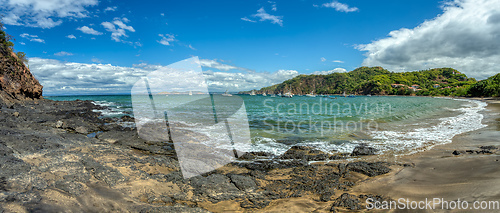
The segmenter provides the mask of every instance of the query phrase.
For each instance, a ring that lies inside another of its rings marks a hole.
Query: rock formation
[[[28,68],[16,55],[10,48],[0,45],[0,102],[9,103],[13,103],[25,100],[42,99],[42,89],[43,87],[34,76],[33,76]]]

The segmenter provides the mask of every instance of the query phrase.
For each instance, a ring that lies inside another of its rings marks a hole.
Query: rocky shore
[[[151,142],[139,138],[135,129],[120,126],[116,122],[133,121],[129,116],[117,119],[104,118],[95,110],[103,109],[89,101],[58,102],[41,99],[14,103],[0,103],[0,212],[197,212],[231,210],[238,211],[265,211],[274,203],[296,198],[312,199],[317,205],[316,211],[356,210],[363,208],[364,204],[360,199],[366,197],[373,197],[377,199],[387,199],[379,195],[349,195],[348,190],[361,181],[390,172],[390,163],[344,160],[350,156],[373,155],[377,150],[361,145],[351,154],[327,154],[309,147],[295,146],[280,156],[273,156],[269,153],[246,153],[237,162],[229,164],[215,171],[188,179],[183,179],[173,145],[166,142]],[[310,161],[323,161],[316,164]]]

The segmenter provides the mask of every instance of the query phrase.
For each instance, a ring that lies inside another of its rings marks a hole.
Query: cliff
[[[41,99],[42,97],[42,90],[43,86],[35,78],[30,71],[20,59],[16,55],[11,48],[6,45],[0,45],[0,102],[10,103],[22,101],[26,100]]]

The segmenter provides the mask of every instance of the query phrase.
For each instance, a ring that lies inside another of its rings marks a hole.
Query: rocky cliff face
[[[0,48],[0,102],[9,102],[9,103],[22,101],[26,100],[41,99],[42,97],[42,89],[43,87],[33,75],[32,75],[30,71],[21,60],[18,59],[16,55],[8,48]]]

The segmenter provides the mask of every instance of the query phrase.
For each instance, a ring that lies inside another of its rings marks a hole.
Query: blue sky
[[[499,47],[497,39],[500,32],[496,20],[500,3],[494,0],[416,1],[307,0],[265,1],[138,1],[59,0],[0,0],[3,21],[7,32],[15,37],[15,50],[26,52],[30,60],[30,68],[45,87],[44,95],[75,94],[126,93],[135,80],[160,67],[197,55],[202,61],[212,81],[224,83],[214,84],[214,90],[229,89],[233,91],[255,89],[277,83],[300,74],[342,72],[349,71],[361,66],[382,66],[392,71],[406,71],[439,67],[452,67],[460,70],[470,76],[481,79],[498,72],[493,69],[499,58],[494,48]],[[477,33],[487,35],[478,38]]]

